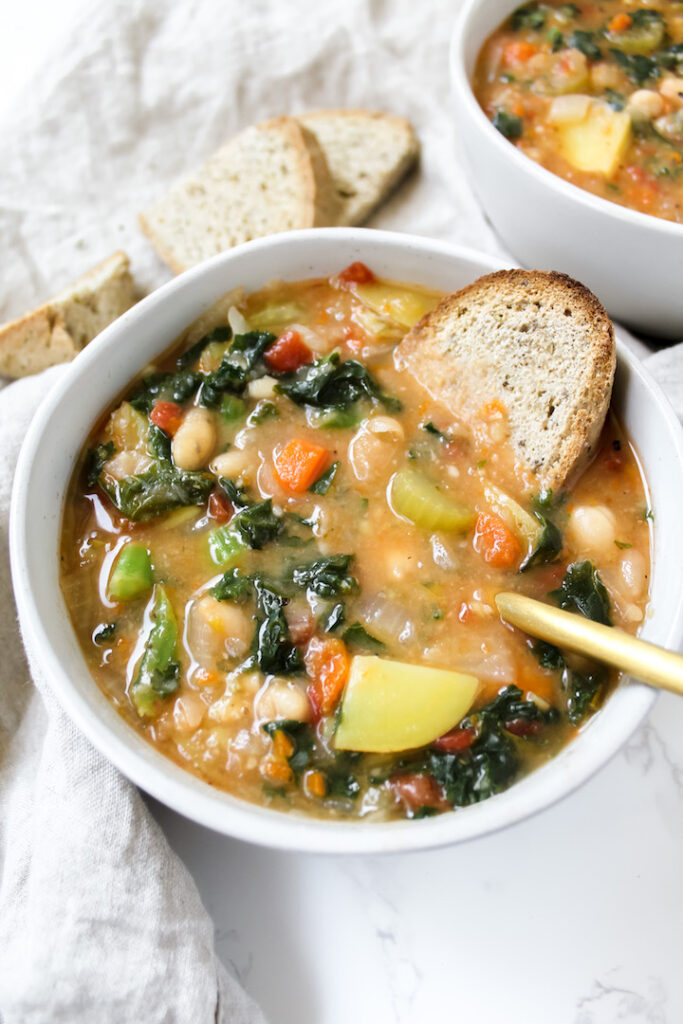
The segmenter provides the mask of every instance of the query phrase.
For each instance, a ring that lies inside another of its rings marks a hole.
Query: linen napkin
[[[141,235],[135,219],[173,180],[195,167],[233,133],[255,120],[320,107],[355,106],[396,112],[412,119],[422,140],[422,169],[375,218],[373,225],[440,237],[505,256],[476,202],[461,166],[449,110],[447,40],[459,0],[391,0],[332,0],[315,6],[304,0],[115,0],[92,3],[56,46],[52,58],[0,130],[0,230],[4,243],[0,293],[0,320],[22,314],[116,248],[126,248],[141,289],[150,291],[169,276]],[[212,926],[189,875],[172,852],[136,790],[91,748],[60,711],[40,673],[26,666],[12,602],[7,557],[7,511],[16,453],[33,411],[65,368],[57,368],[0,392],[0,594],[5,609],[0,628],[0,1006],[3,1024],[50,1022],[258,1022],[264,1018],[214,956]],[[683,347],[653,357],[652,368],[683,410]],[[641,355],[649,349],[632,340]]]

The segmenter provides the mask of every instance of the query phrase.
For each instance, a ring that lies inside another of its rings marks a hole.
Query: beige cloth
[[[256,119],[318,107],[359,106],[397,112],[413,120],[423,144],[422,170],[376,218],[373,225],[416,232],[502,253],[463,175],[449,111],[447,43],[458,0],[346,0],[312,3],[308,0],[120,0],[94,4],[55,48],[53,59],[0,129],[0,234],[3,240],[0,282],[0,320],[25,312],[117,247],[128,250],[139,286],[148,291],[169,277],[138,230],[135,215],[236,131]],[[11,599],[7,552],[7,516],[13,465],[32,412],[62,368],[7,388],[0,396],[0,594],[6,612],[0,621],[0,1009],[4,1024],[158,1022],[256,1022],[264,1019],[214,957],[212,926],[189,876],[170,849],[135,789],[98,755],[64,717],[39,675],[33,687],[22,651]],[[683,391],[683,356],[675,349],[654,360],[666,384],[676,383],[675,398]]]

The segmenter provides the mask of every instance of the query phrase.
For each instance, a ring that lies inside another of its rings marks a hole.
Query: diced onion
[[[242,335],[250,332],[251,328],[250,324],[236,306],[231,306],[228,312],[228,322],[234,335]]]
[[[356,614],[365,624],[373,635],[377,635],[380,639],[397,641],[401,643],[406,643],[412,640],[415,634],[415,626],[406,609],[402,606],[390,600],[381,592],[374,595],[367,595],[360,599],[355,609]]]

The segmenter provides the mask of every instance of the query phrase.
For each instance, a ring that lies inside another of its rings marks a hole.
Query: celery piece
[[[210,532],[208,538],[209,553],[212,560],[218,566],[225,567],[236,563],[248,548],[238,531],[232,523],[216,528]]]
[[[354,294],[368,307],[382,318],[390,320],[404,328],[410,328],[437,305],[439,296],[405,287],[387,284],[379,280],[355,285]]]
[[[248,321],[253,330],[267,330],[274,326],[288,324],[294,322],[301,322],[305,315],[305,309],[293,300],[268,304],[256,312],[249,311]]]
[[[466,532],[473,523],[475,515],[472,509],[455,501],[439,490],[437,486],[419,472],[407,467],[394,474],[391,484],[390,495],[391,503],[395,511],[420,527],[431,530]]]
[[[152,620],[152,627],[147,638],[137,674],[129,690],[129,695],[141,717],[151,717],[156,713],[159,701],[175,692],[179,685],[178,679],[180,667],[177,655],[178,631],[176,618],[170,601],[163,586],[157,584],[152,598],[150,615]]]
[[[220,413],[222,418],[226,421],[235,421],[240,419],[246,415],[246,404],[242,399],[228,394],[223,396],[220,406]]]
[[[310,426],[320,429],[343,429],[355,427],[360,421],[363,413],[355,405],[347,409],[339,409],[331,408],[317,409],[311,408],[307,409],[307,420]]]
[[[138,598],[152,587],[152,567],[149,553],[144,544],[129,541],[122,549],[117,557],[108,584],[107,591],[109,599],[117,601],[125,601]]]

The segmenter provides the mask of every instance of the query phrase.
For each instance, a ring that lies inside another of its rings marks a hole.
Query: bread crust
[[[539,488],[560,491],[580,473],[594,453],[610,401],[616,363],[616,351],[612,323],[596,296],[580,283],[560,272],[509,270],[488,274],[443,300],[408,333],[396,352],[396,365],[408,371],[456,416],[466,422],[473,414],[473,401],[496,400],[504,406],[508,415],[509,440],[518,459]]]

